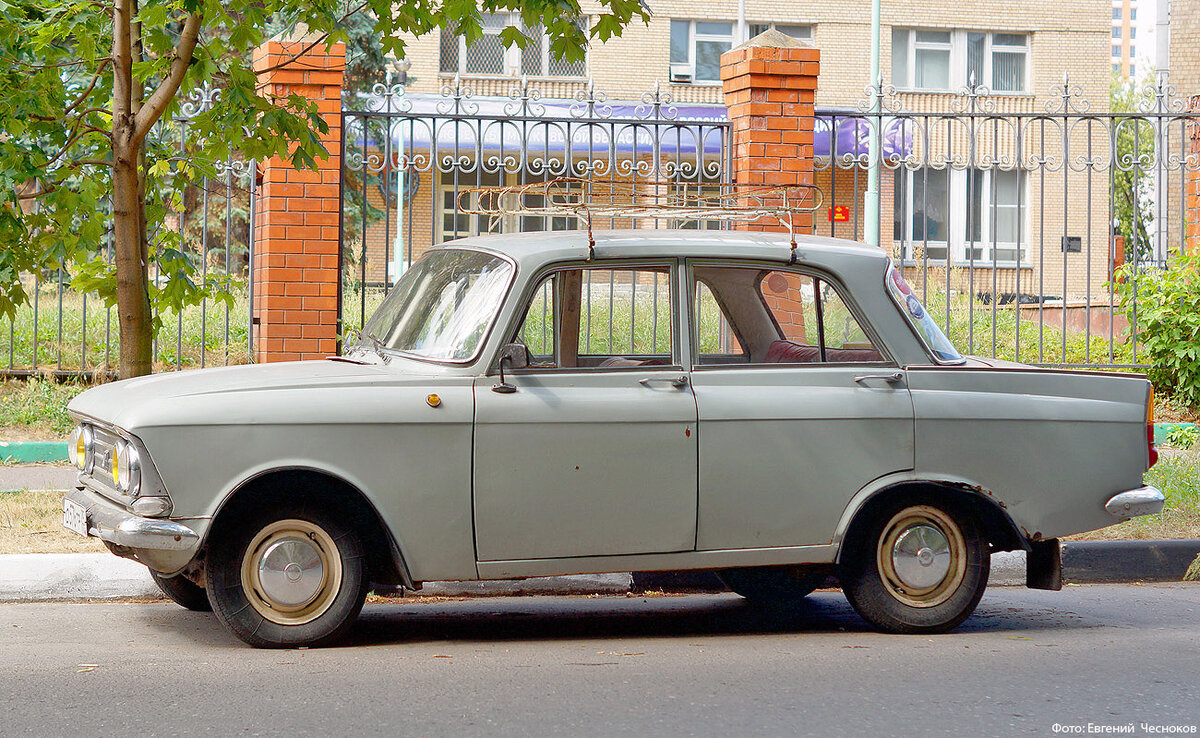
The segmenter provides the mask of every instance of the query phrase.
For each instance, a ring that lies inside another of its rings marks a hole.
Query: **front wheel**
[[[778,604],[798,601],[819,587],[828,576],[824,571],[816,571],[796,566],[787,567],[764,567],[738,568],[722,570],[717,573],[718,578],[733,592],[757,604]]]
[[[897,501],[880,509],[866,524],[865,534],[854,539],[855,550],[845,552],[840,575],[844,591],[853,608],[875,628],[885,632],[914,634],[947,632],[963,622],[975,609],[986,587],[990,562],[988,544],[975,517],[963,506],[944,500]]]
[[[157,585],[166,596],[177,604],[191,611],[207,612],[212,610],[205,588],[201,587],[182,575],[168,577],[151,570],[150,574]]]
[[[365,552],[358,534],[333,513],[306,505],[293,508],[283,505],[238,524],[209,549],[209,598],[217,618],[236,636],[252,646],[278,648],[328,645],[345,636],[357,618],[366,597]]]

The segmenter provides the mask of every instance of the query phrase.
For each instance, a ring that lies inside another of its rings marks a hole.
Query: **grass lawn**
[[[62,492],[18,492],[0,493],[0,554],[39,553],[99,553],[107,551],[97,538],[84,538],[62,527]]]
[[[74,425],[66,411],[67,402],[86,389],[88,385],[70,382],[62,383],[41,379],[0,381],[0,441],[16,442],[31,441],[65,441]]]
[[[1161,514],[1154,516],[1143,516],[1099,530],[1070,537],[1069,540],[1173,539],[1188,538],[1200,538],[1200,447],[1189,450],[1163,450],[1159,462],[1143,476],[1145,483],[1159,488],[1166,498],[1166,506]]]

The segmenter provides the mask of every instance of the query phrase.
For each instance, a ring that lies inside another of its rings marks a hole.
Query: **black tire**
[[[367,593],[366,561],[362,539],[340,515],[296,500],[235,522],[215,540],[208,553],[208,594],[214,612],[222,624],[241,640],[254,647],[277,648],[329,645],[346,636],[360,613]]]
[[[845,594],[853,607],[873,627],[886,633],[925,634],[946,632],[960,625],[975,609],[985,589],[990,569],[990,550],[978,521],[966,506],[944,496],[929,496],[894,500],[870,511],[863,527],[846,541],[853,548],[844,552],[839,575]]]
[[[212,610],[205,588],[199,586],[183,575],[165,576],[151,570],[150,574],[157,585],[166,596],[177,604],[189,610],[199,612],[208,612]]]
[[[730,590],[755,603],[767,604],[793,602],[801,599],[819,587],[827,578],[826,572],[797,567],[760,567],[727,569],[718,572],[717,576]]]

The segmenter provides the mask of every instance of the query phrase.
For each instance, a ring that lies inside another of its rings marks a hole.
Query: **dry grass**
[[[62,492],[20,492],[0,493],[0,554],[33,553],[100,553],[107,550],[97,538],[84,538],[62,527]]]

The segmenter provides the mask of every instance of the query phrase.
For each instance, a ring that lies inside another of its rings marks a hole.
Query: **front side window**
[[[629,268],[575,268],[556,271],[546,277],[536,286],[512,341],[524,344],[530,355],[530,368],[573,368],[604,369],[673,364],[671,283],[669,267]]]
[[[517,13],[484,13],[481,17],[482,36],[471,43],[452,29],[443,29],[441,34],[439,71],[444,75],[460,74],[472,76],[489,76],[584,77],[586,73],[586,61],[566,61],[556,56],[551,50],[549,37],[541,25],[532,26],[524,23]],[[500,34],[508,26],[517,27],[529,41],[524,48],[506,47]],[[581,19],[577,23],[583,28],[585,21]]]
[[[720,56],[733,47],[733,22],[714,21],[672,20],[670,50],[671,82],[699,82],[712,83],[720,81]]]
[[[380,347],[422,359],[446,362],[467,362],[475,356],[501,305],[514,273],[513,265],[499,257],[476,251],[454,249],[433,251],[417,261],[403,275],[364,328],[358,345],[367,348]]]
[[[960,30],[894,29],[892,35],[892,83],[898,87],[908,89],[946,91],[972,85],[988,87],[992,92],[1023,93],[1028,91],[1029,34],[1021,34]]]

